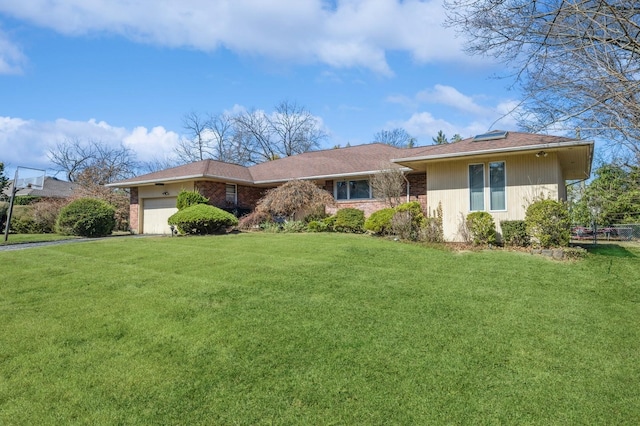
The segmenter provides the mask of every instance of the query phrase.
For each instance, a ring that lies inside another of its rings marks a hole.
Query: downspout
[[[406,185],[406,202],[410,202],[410,183],[406,177],[406,176],[403,172],[402,174],[404,181],[405,179]]]

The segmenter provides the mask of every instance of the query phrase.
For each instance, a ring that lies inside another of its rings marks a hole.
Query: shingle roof
[[[423,159],[424,158],[440,158],[482,154],[490,152],[511,151],[515,151],[528,148],[534,149],[543,147],[548,148],[569,143],[575,143],[580,144],[585,142],[569,138],[556,136],[516,132],[508,132],[505,138],[490,140],[475,141],[474,138],[468,138],[453,143],[414,148],[409,150],[405,150],[401,157],[395,157],[399,162]]]
[[[218,179],[240,183],[257,184],[276,183],[296,179],[326,178],[369,174],[384,167],[401,167],[414,161],[498,152],[516,151],[527,149],[558,147],[575,144],[589,144],[586,142],[563,137],[515,132],[508,132],[505,138],[491,140],[475,141],[471,138],[448,144],[403,149],[379,143],[368,144],[336,149],[313,151],[263,163],[248,167],[212,160],[204,160],[144,175],[107,185],[109,186],[124,187],[150,184],[158,182],[191,180],[195,178]]]
[[[41,190],[30,188],[23,188],[18,190],[16,194],[18,196],[34,196],[54,198],[65,198],[71,196],[73,192],[78,186],[76,183],[60,180],[54,177],[46,176],[43,183],[43,189]],[[6,195],[10,197],[13,186],[13,183],[11,180],[9,186],[2,192]]]

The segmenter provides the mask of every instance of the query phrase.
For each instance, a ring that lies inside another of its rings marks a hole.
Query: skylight
[[[508,131],[496,130],[495,131],[491,131],[486,133],[474,136],[473,141],[475,142],[480,141],[484,141],[502,139],[506,138],[508,134]]]

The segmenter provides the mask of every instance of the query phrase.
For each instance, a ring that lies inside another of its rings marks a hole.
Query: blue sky
[[[0,160],[6,163],[9,176],[15,166],[43,168],[54,174],[46,153],[64,139],[95,140],[131,148],[142,162],[170,156],[177,142],[184,134],[181,121],[187,112],[210,113],[248,109],[263,110],[268,113],[282,100],[295,101],[320,119],[329,136],[325,146],[369,143],[377,131],[402,126],[424,146],[442,129],[448,136],[458,133],[464,137],[493,129],[517,130],[512,116],[501,117],[517,105],[518,93],[507,90],[511,81],[492,78],[501,72],[501,66],[486,59],[467,56],[453,30],[444,28],[444,12],[440,1],[349,0],[333,2],[318,0],[282,0],[269,2],[257,0],[138,0],[134,2],[109,0],[0,0]]]

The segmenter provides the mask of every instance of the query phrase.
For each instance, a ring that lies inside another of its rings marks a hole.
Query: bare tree
[[[138,165],[133,151],[122,145],[112,147],[103,142],[94,140],[84,141],[77,139],[69,139],[57,144],[55,148],[49,151],[49,160],[58,167],[58,171],[65,173],[67,180],[72,182],[79,181],[90,181],[96,184],[101,185],[130,177],[134,174]]]
[[[623,148],[637,157],[640,151],[640,81],[638,77],[640,70],[640,5],[635,1],[574,0],[570,1],[558,0],[527,1],[513,0],[447,0],[448,23],[468,37],[467,49],[469,53],[496,57],[511,67],[516,84],[520,85],[525,95],[522,105],[521,125],[533,131],[562,126],[580,129],[582,136],[603,137],[614,142],[616,147]]]
[[[385,168],[385,165],[381,165],[381,170],[370,178],[370,183],[375,197],[386,201],[390,207],[395,207],[401,203],[401,198],[404,192],[405,177],[403,171],[398,168]]]
[[[237,115],[234,120],[237,134],[237,139],[244,150],[235,150],[242,152],[247,163],[259,163],[306,152],[318,148],[321,142],[327,135],[322,129],[318,119],[305,108],[285,100],[277,105],[271,116],[262,111],[254,110]]]
[[[405,129],[401,128],[395,128],[388,130],[382,130],[376,133],[373,138],[374,142],[378,142],[397,147],[402,148],[410,148],[414,147],[416,142],[416,138],[412,137]]]
[[[193,111],[183,116],[183,129],[187,132],[186,136],[179,141],[175,151],[179,158],[185,163],[203,160],[207,158],[214,158],[215,154],[213,144],[213,136],[211,132],[211,121],[210,117],[204,116]]]

